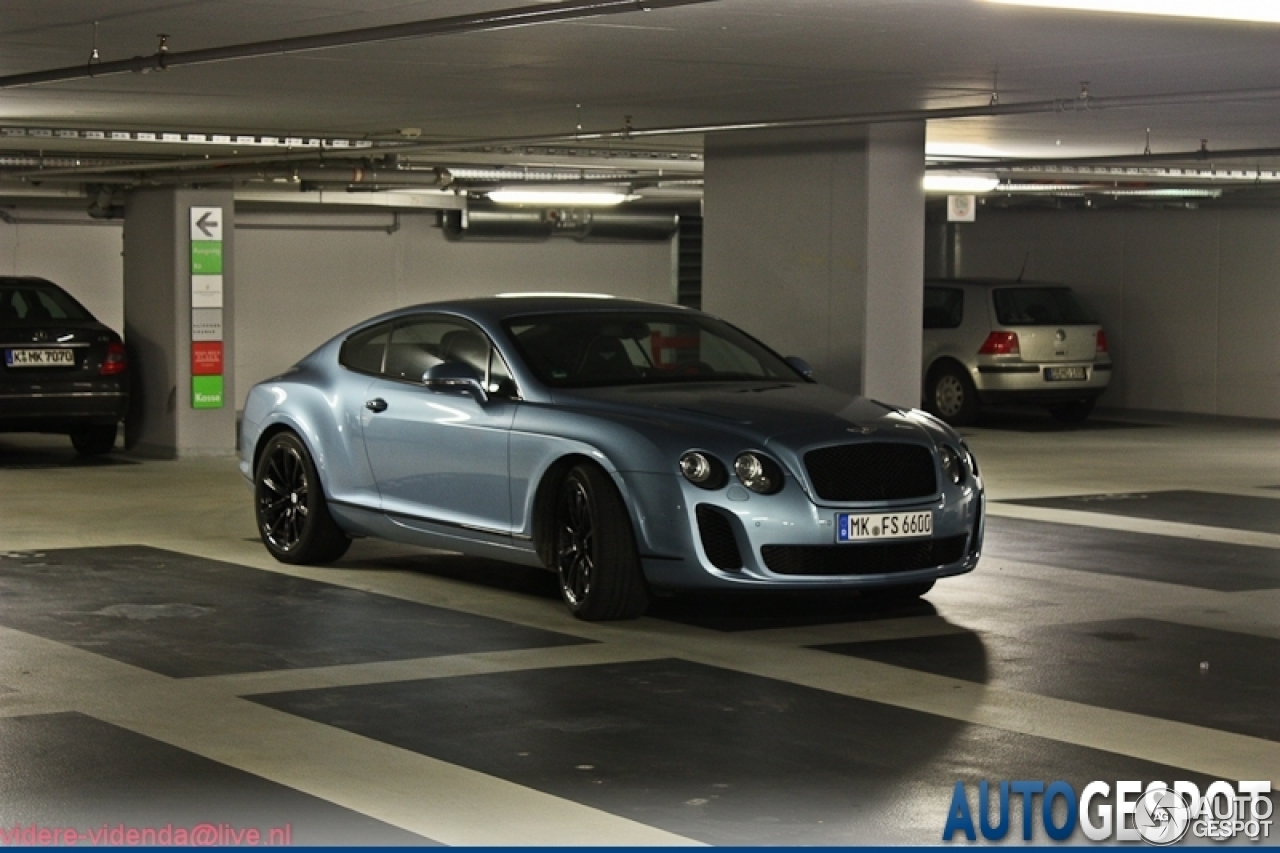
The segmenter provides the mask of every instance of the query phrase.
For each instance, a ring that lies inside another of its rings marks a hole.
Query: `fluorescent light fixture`
[[[614,206],[633,199],[635,196],[619,191],[584,191],[562,190],[506,189],[487,192],[489,199],[495,203],[504,204],[558,206],[576,207],[583,206]]]
[[[1273,0],[988,0],[988,2],[1010,5],[1083,11],[1181,17],[1250,22],[1280,23],[1280,4]]]
[[[963,194],[974,194],[990,192],[998,186],[999,180],[995,175],[976,174],[927,174],[924,178],[924,191],[934,193]]]

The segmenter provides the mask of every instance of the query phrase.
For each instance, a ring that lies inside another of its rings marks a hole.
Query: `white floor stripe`
[[[1089,527],[1222,543],[1280,549],[1280,534],[1139,518],[1104,513],[1020,505],[992,501],[988,503],[988,514],[993,516]]]

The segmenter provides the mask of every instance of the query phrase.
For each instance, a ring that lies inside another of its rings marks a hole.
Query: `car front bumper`
[[[931,499],[870,505],[815,503],[795,479],[790,478],[782,491],[774,495],[757,495],[736,484],[710,493],[678,480],[679,502],[664,519],[641,518],[641,560],[649,584],[661,589],[683,590],[778,589],[784,590],[865,589],[917,583],[972,571],[980,558],[984,529],[984,495],[980,479],[971,476],[963,486],[950,486]],[[839,513],[878,514],[925,511],[932,513],[932,536],[851,543],[837,543],[836,522]],[[657,482],[640,487],[646,491],[662,488]],[[647,500],[638,501],[642,513]]]

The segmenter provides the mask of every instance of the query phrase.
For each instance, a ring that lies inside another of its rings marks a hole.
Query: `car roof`
[[[384,315],[385,318],[431,311],[454,313],[495,322],[518,315],[589,312],[684,312],[694,310],[677,305],[592,294],[542,293],[516,293],[485,297],[469,298],[417,304],[404,307]]]

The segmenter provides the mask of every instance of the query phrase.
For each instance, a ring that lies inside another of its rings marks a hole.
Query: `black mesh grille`
[[[896,500],[926,497],[936,493],[937,487],[933,455],[930,449],[920,445],[901,443],[860,443],[818,449],[807,453],[804,458],[807,471],[818,497],[823,500],[846,502]]]
[[[825,576],[848,575],[864,575],[903,572],[936,567],[956,562],[963,557],[967,535],[943,538],[882,543],[818,546],[800,546],[766,545],[761,549],[767,567],[775,574]]]
[[[705,504],[699,504],[696,508],[696,517],[703,549],[713,566],[722,570],[739,570],[743,568],[742,558],[733,531],[731,521],[727,516]]]

